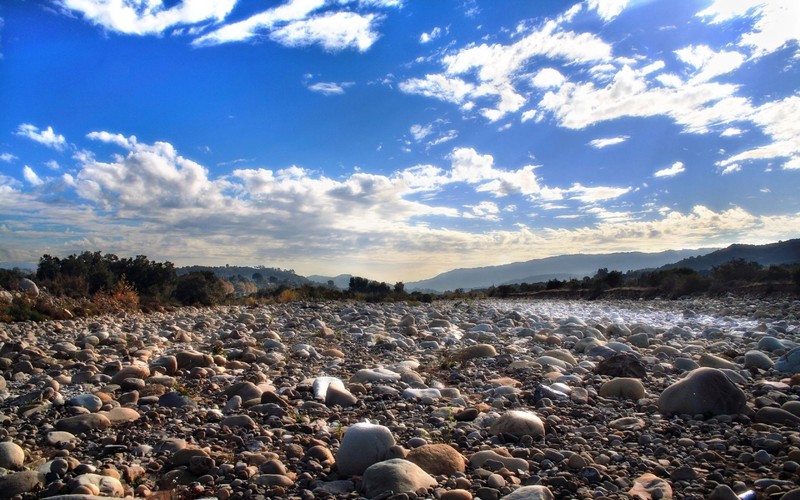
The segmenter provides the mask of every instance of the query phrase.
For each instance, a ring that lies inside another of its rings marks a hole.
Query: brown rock
[[[444,475],[449,476],[459,472],[465,472],[466,459],[457,451],[451,446],[444,444],[428,444],[412,449],[408,454],[406,459],[416,464],[426,472],[432,475]]]

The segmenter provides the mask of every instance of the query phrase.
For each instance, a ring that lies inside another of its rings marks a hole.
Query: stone
[[[172,355],[166,355],[158,358],[154,360],[151,364],[151,369],[155,371],[157,369],[163,369],[163,372],[169,375],[174,375],[178,368],[178,362],[176,357]]]
[[[340,475],[362,475],[368,467],[378,462],[384,461],[391,456],[391,449],[396,443],[391,431],[385,426],[365,422],[355,424],[346,431],[336,455],[336,461]]]
[[[117,426],[133,422],[140,418],[140,414],[135,410],[131,408],[117,407],[105,412],[100,412],[100,414],[106,416],[110,422],[112,426]]]
[[[223,393],[227,399],[236,396],[240,396],[242,401],[248,401],[256,399],[260,400],[262,394],[262,390],[250,381],[243,381],[235,383],[223,390]]]
[[[197,407],[196,402],[188,395],[175,391],[171,391],[165,393],[158,398],[158,404],[161,406],[173,408],[185,407],[189,407],[193,408]]]
[[[507,433],[519,437],[527,435],[538,437],[546,435],[542,420],[538,416],[531,412],[516,410],[509,410],[494,421],[490,427],[489,432],[494,435]]]
[[[112,424],[106,416],[94,413],[88,413],[60,419],[55,422],[55,427],[57,430],[77,434],[88,432],[95,429],[102,430],[107,428]]]
[[[472,500],[473,496],[471,492],[467,490],[461,489],[454,489],[447,491],[443,492],[439,498],[439,500]]]
[[[782,408],[764,407],[756,411],[754,418],[755,422],[792,427],[800,427],[800,417]]]
[[[446,444],[425,444],[411,450],[405,458],[414,463],[420,467],[426,472],[434,476],[441,475],[451,476],[457,472],[465,472],[466,459],[456,450],[452,447]]]
[[[784,354],[776,361],[774,366],[777,371],[791,375],[793,374],[800,373],[800,347],[795,347],[795,348]]]
[[[99,397],[93,394],[80,394],[70,398],[67,402],[68,405],[81,407],[86,409],[91,412],[96,412],[102,408],[104,402]]]
[[[73,434],[69,432],[59,431],[51,431],[47,433],[47,434],[45,439],[48,445],[58,447],[60,447],[66,444],[76,442],[78,441],[77,437]]]
[[[325,405],[329,407],[335,406],[348,407],[356,405],[358,400],[351,392],[344,388],[341,388],[337,385],[332,385],[327,388],[325,395]]]
[[[384,369],[360,369],[350,379],[350,383],[359,383],[363,384],[370,383],[377,383],[390,382],[400,380],[401,374]]]
[[[35,282],[27,278],[20,278],[18,287],[20,291],[29,296],[37,297],[40,293],[39,289]]]
[[[541,485],[530,485],[521,487],[507,495],[502,497],[503,500],[554,500],[554,495],[548,487]]]
[[[650,499],[661,499],[665,500],[672,499],[673,495],[672,489],[668,482],[650,473],[646,473],[635,479],[633,487],[627,493],[635,498]]]
[[[115,384],[121,384],[126,379],[130,378],[141,379],[145,379],[150,376],[150,370],[147,365],[139,364],[134,365],[123,366],[122,369],[112,376],[110,383]]]
[[[516,458],[500,454],[493,450],[483,450],[475,453],[469,458],[470,464],[473,468],[477,468],[484,467],[489,462],[495,462],[513,472],[522,471],[528,472],[529,468],[528,461],[521,458]]]
[[[778,350],[782,350],[787,347],[778,339],[772,336],[763,336],[759,341],[757,345],[757,349],[761,351],[765,351],[772,352]]]
[[[391,459],[373,464],[364,471],[363,478],[363,487],[368,497],[372,498],[388,491],[395,493],[415,492],[419,490],[436,486],[437,481],[416,464],[404,459]]]
[[[314,396],[317,400],[325,401],[327,392],[330,387],[335,387],[341,390],[346,390],[345,385],[340,378],[324,376],[315,378],[312,384],[312,388]]]
[[[406,388],[402,393],[401,398],[409,400],[428,398],[434,400],[440,399],[442,396],[440,389],[430,388]]]
[[[610,421],[608,424],[609,427],[616,430],[639,430],[645,428],[645,421],[641,418],[630,416],[632,417],[623,417]]]
[[[247,415],[232,415],[227,417],[226,417],[221,421],[220,425],[224,427],[233,428],[237,428],[254,429],[258,426],[251,417]]]
[[[727,485],[721,484],[715,487],[715,488],[708,497],[709,500],[740,500],[738,495]]]
[[[11,469],[18,469],[22,468],[25,458],[24,450],[18,445],[9,441],[0,442],[0,468]]]
[[[756,350],[750,350],[745,353],[744,360],[744,364],[745,368],[756,368],[766,370],[773,368],[774,364],[772,360],[763,352]]]
[[[618,377],[604,383],[599,390],[599,395],[603,397],[615,397],[636,400],[644,398],[646,394],[645,388],[642,382],[638,378]]]
[[[455,358],[458,361],[465,361],[478,358],[493,357],[497,355],[496,349],[491,344],[478,344],[466,347],[460,350],[456,353]]]
[[[37,471],[28,470],[0,476],[0,498],[7,499],[26,493],[31,492],[43,485],[45,480],[45,474]]]
[[[628,353],[617,353],[599,363],[594,371],[598,374],[613,377],[640,378],[645,378],[646,374],[646,370],[643,364],[635,355]]]
[[[701,367],[689,373],[685,378],[674,383],[663,391],[658,400],[659,412],[667,416],[681,414],[710,416],[740,414],[747,412],[745,393],[732,382],[722,371],[715,368]]]
[[[737,365],[733,362],[723,358],[707,353],[702,353],[700,357],[698,362],[701,367],[708,367],[722,369],[730,369],[734,370],[737,369]]]
[[[103,475],[92,473],[86,473],[78,476],[71,480],[68,486],[73,493],[76,489],[85,485],[90,486],[94,486],[98,490],[100,495],[111,497],[124,497],[124,489],[119,479],[107,475]]]
[[[190,369],[200,367],[210,367],[213,363],[213,358],[209,355],[194,351],[184,350],[186,351],[180,351],[175,354],[178,369]]]

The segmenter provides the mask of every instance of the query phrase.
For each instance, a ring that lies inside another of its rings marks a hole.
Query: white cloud
[[[628,0],[587,0],[587,5],[590,10],[595,10],[603,21],[609,21],[615,18],[624,10],[628,3]]]
[[[104,131],[92,131],[85,136],[89,139],[117,145],[126,149],[132,149],[137,144],[137,140],[135,136],[126,137],[121,134],[115,134]]]
[[[630,192],[633,188],[629,187],[622,188],[620,187],[612,187],[602,186],[588,187],[584,186],[579,183],[576,183],[566,191],[573,196],[569,198],[589,204],[616,199]]]
[[[419,40],[420,44],[425,44],[430,42],[440,37],[442,33],[442,29],[439,27],[435,27],[429,32],[424,32],[420,35]]]
[[[500,219],[499,215],[500,210],[497,204],[493,202],[483,201],[476,205],[465,205],[465,207],[471,211],[463,213],[463,217],[480,219],[490,221],[499,221]]]
[[[23,168],[23,176],[26,181],[31,185],[35,187],[43,184],[44,182],[27,164]]]
[[[793,0],[714,0],[710,6],[697,14],[698,17],[707,18],[710,23],[717,24],[730,21],[742,17],[751,17],[754,21],[752,31],[743,33],[737,45],[752,49],[752,57],[761,57],[774,52],[792,43],[800,42],[800,31],[797,27],[797,19],[800,19],[800,2]]]
[[[458,131],[452,129],[443,132],[440,136],[428,142],[427,145],[430,147],[439,145],[448,142],[457,138],[458,136]]]
[[[10,153],[5,152],[1,154],[0,155],[0,161],[10,163],[15,160],[19,158],[16,156]]]
[[[610,146],[622,143],[628,140],[629,136],[625,135],[616,137],[595,139],[588,143],[592,148],[601,149]]]
[[[409,130],[413,137],[415,141],[419,142],[429,136],[433,131],[433,123],[424,126],[419,124],[413,124]]]
[[[65,137],[60,134],[56,134],[51,126],[48,126],[46,130],[41,130],[37,127],[31,124],[20,124],[16,132],[16,135],[22,136],[44,145],[60,151],[64,149],[67,145]]]
[[[746,118],[759,127],[772,139],[771,143],[739,153],[716,163],[717,166],[722,168],[748,161],[781,158],[785,158],[786,162],[782,165],[782,169],[795,169],[800,161],[800,124],[796,117],[800,115],[800,94],[780,100],[766,103],[752,111],[752,113]]]
[[[741,135],[744,131],[736,127],[729,127],[727,128],[721,132],[720,136],[723,137],[733,137]]]
[[[379,17],[375,14],[369,14],[363,15],[351,12],[334,12],[323,14],[309,18],[290,22],[271,31],[270,38],[283,45],[291,47],[303,47],[318,44],[327,50],[336,52],[347,48],[353,48],[363,52],[370,48],[380,36],[374,29]]]
[[[685,171],[685,167],[683,163],[678,160],[669,167],[656,171],[653,175],[657,178],[665,178],[673,177]]]
[[[93,23],[109,30],[132,35],[161,34],[169,28],[175,26],[201,23],[209,21],[216,22],[222,21],[231,11],[236,4],[236,0],[184,0],[169,8],[162,0],[55,0],[65,10],[77,12]]]
[[[57,171],[61,169],[61,168],[57,161],[53,160],[50,160],[44,163],[46,167],[52,170]]]
[[[320,82],[308,85],[308,89],[315,92],[320,93],[324,95],[337,95],[344,94],[346,88],[352,86],[354,82],[344,82],[340,83],[330,82]]]
[[[479,108],[480,114],[492,122],[498,121],[508,114],[519,111],[526,103],[528,99],[517,86],[518,80],[530,81],[529,77],[522,78],[522,73],[528,63],[535,57],[561,60],[571,64],[595,63],[611,59],[611,46],[593,34],[564,31],[558,23],[551,19],[516,42],[506,45],[497,43],[493,44],[470,45],[454,53],[446,55],[440,60],[445,72],[438,74],[427,74],[424,79],[414,78],[402,82],[400,88],[407,93],[419,94],[461,105],[463,110],[469,111],[488,99],[490,105]],[[543,85],[552,83],[556,80],[554,72],[544,72],[537,82]]]
[[[566,79],[559,71],[553,68],[543,68],[537,72],[532,81],[533,85],[539,88],[547,88],[560,87]]]
[[[742,170],[741,166],[739,164],[733,163],[735,164],[730,164],[724,167],[719,169],[719,173],[722,175],[728,175]]]
[[[196,39],[192,43],[197,46],[206,46],[232,42],[247,41],[259,35],[262,30],[269,32],[275,27],[282,24],[306,19],[311,13],[325,6],[325,0],[291,0],[283,4],[254,15],[244,20],[228,24]]]
[[[706,45],[695,46],[691,45],[687,47],[674,52],[680,60],[690,65],[695,69],[695,73],[691,76],[690,83],[703,82],[708,81],[718,76],[730,73],[740,67],[745,61],[745,56],[739,52],[727,51],[716,52]]]

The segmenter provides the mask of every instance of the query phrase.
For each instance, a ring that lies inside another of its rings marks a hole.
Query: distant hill
[[[318,275],[311,275],[306,278],[315,283],[326,285],[332,280],[337,288],[345,290],[349,289],[349,282],[352,275],[350,274],[340,274],[340,275],[333,277]]]
[[[176,273],[180,276],[191,272],[210,271],[214,273],[217,277],[227,280],[236,280],[243,279],[255,282],[259,288],[270,284],[275,285],[283,284],[291,286],[299,286],[311,283],[309,279],[295,274],[294,270],[284,270],[277,268],[269,268],[261,266],[254,267],[244,266],[197,266],[176,267]]]
[[[736,259],[743,259],[749,262],[757,262],[763,266],[800,263],[800,238],[775,243],[760,245],[734,244],[707,254],[683,259],[674,263],[668,264],[661,267],[663,269],[688,268],[698,271],[705,271]]]
[[[625,272],[631,270],[658,268],[666,264],[678,261],[694,255],[703,255],[714,249],[701,249],[699,250],[673,250],[656,253],[630,252],[603,254],[577,254],[552,257],[497,266],[454,270],[443,273],[430,279],[414,282],[406,283],[406,291],[421,290],[445,291],[449,290],[483,288],[495,285],[519,283],[536,283],[555,278],[559,279],[580,278],[594,275],[598,269],[604,268]]]

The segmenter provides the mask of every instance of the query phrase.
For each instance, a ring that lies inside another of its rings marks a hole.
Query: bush
[[[221,303],[224,299],[226,294],[222,281],[209,271],[202,271],[189,273],[178,278],[176,287],[172,297],[182,305],[198,305],[209,306]]]

